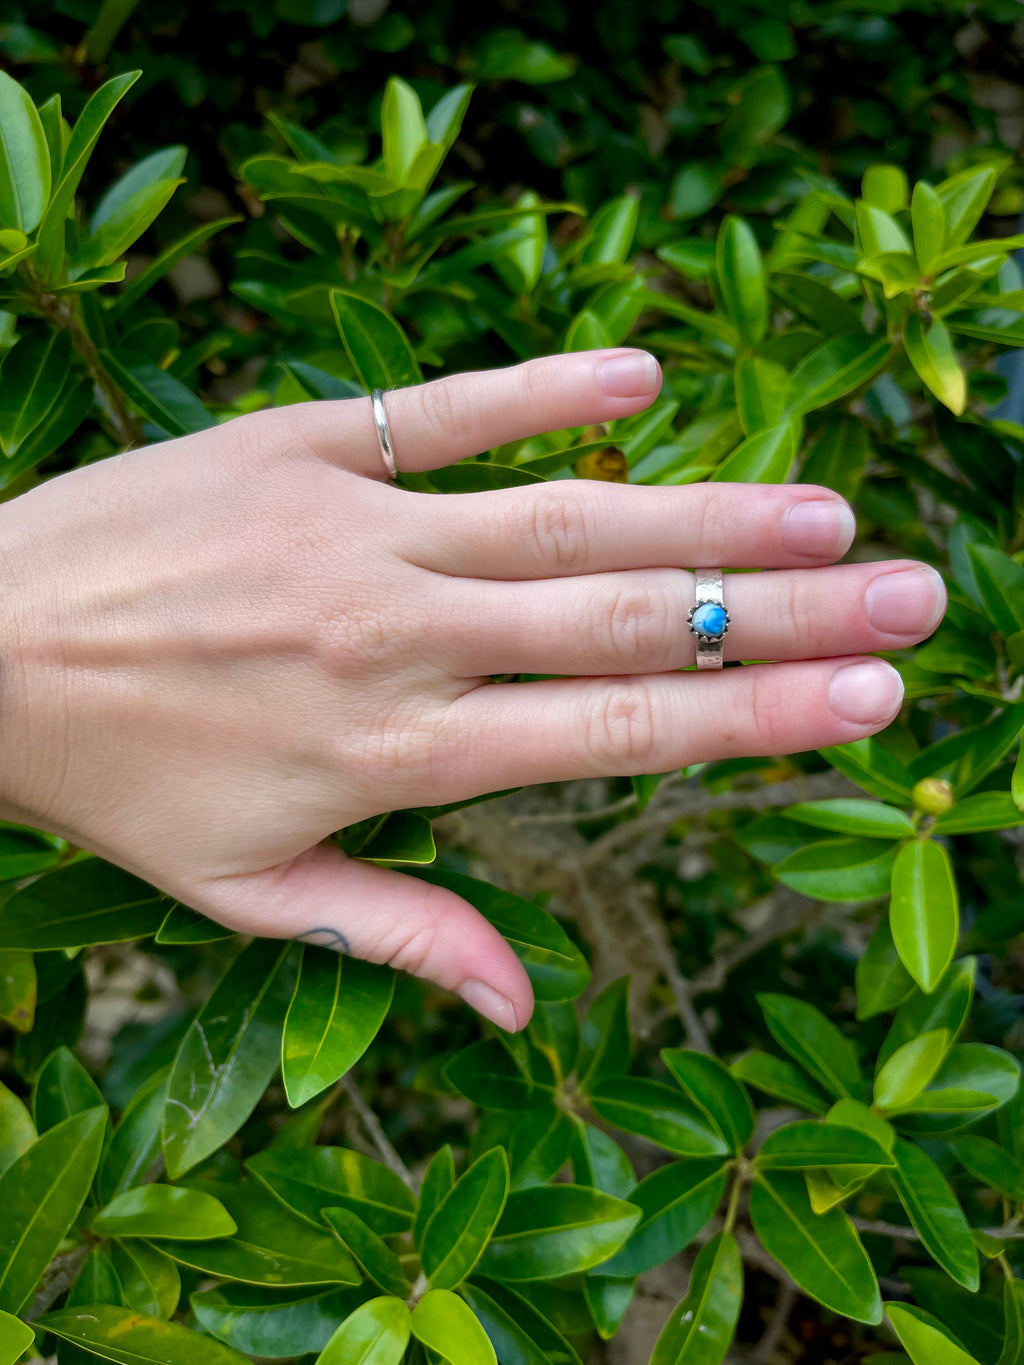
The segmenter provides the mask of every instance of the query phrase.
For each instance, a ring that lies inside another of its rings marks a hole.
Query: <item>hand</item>
[[[932,632],[944,611],[944,587],[933,569],[903,562],[824,567],[847,551],[854,518],[839,496],[818,487],[711,484],[664,488],[567,481],[474,495],[420,495],[386,484],[368,399],[277,408],[63,474],[0,508],[3,703],[0,709],[3,815],[56,833],[133,872],[187,905],[242,933],[333,941],[354,954],[409,970],[451,988],[503,1028],[523,1027],[532,1009],[529,979],[504,938],[452,892],[341,854],[329,834],[387,809],[446,803],[511,786],[593,776],[654,772],[735,755],[775,754],[843,743],[877,732],[896,715],[903,691],[895,670],[858,652],[907,647]],[[553,356],[501,371],[466,374],[386,395],[399,469],[422,471],[536,432],[609,420],[643,410],[661,386],[656,362],[639,351]],[[695,659],[686,617],[693,599],[693,565],[768,568],[726,580],[732,623],[725,656],[780,661],[717,673],[678,673]],[[557,673],[559,680],[492,686],[488,674]]]

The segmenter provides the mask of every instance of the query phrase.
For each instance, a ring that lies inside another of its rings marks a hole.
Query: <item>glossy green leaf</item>
[[[142,416],[172,436],[182,436],[214,426],[214,419],[196,395],[170,372],[146,361],[127,362],[125,357],[104,350],[101,358],[105,369],[131,404]]]
[[[937,1029],[947,1029],[954,1041],[967,1021],[974,993],[974,980],[978,965],[976,957],[965,957],[951,965],[932,994],[927,995],[916,989],[911,997],[900,1007],[879,1052],[878,1065],[883,1066],[898,1048],[927,1032]]]
[[[533,1305],[510,1287],[491,1280],[476,1278],[462,1287],[460,1292],[484,1327],[503,1365],[580,1365],[578,1354],[558,1329]]]
[[[588,1123],[575,1119],[571,1144],[571,1157],[574,1179],[577,1184],[589,1186],[620,1198],[625,1198],[636,1185],[635,1173],[628,1157],[619,1144],[608,1134]]]
[[[316,1365],[391,1365],[401,1365],[411,1333],[410,1313],[403,1301],[391,1296],[371,1299],[357,1308],[334,1333],[317,1358]]]
[[[636,1279],[616,1279],[593,1273],[583,1278],[582,1287],[586,1304],[601,1340],[611,1340],[617,1333],[636,1293]]]
[[[732,1152],[740,1153],[754,1133],[755,1115],[748,1095],[726,1066],[713,1057],[696,1051],[673,1048],[661,1050],[660,1056],[676,1083],[703,1114],[709,1124],[723,1138]]]
[[[276,1287],[329,1284],[359,1284],[361,1276],[355,1263],[333,1234],[292,1212],[259,1183],[250,1181],[241,1184],[209,1183],[197,1185],[218,1199],[238,1225],[234,1237],[209,1242],[163,1241],[160,1248],[177,1261],[216,1277]]]
[[[954,1281],[972,1292],[979,1286],[978,1253],[965,1217],[959,1203],[937,1165],[920,1147],[900,1139],[893,1149],[897,1167],[891,1176],[898,1196],[925,1248]]]
[[[908,207],[908,185],[905,171],[897,165],[885,164],[876,164],[867,168],[862,179],[862,197],[866,203],[889,214],[895,214]]]
[[[655,1345],[650,1365],[721,1365],[733,1339],[743,1299],[743,1264],[738,1244],[731,1232],[722,1232],[711,1240],[700,1252],[694,1263],[686,1296],[673,1310]]]
[[[413,1226],[413,1239],[417,1248],[421,1249],[426,1228],[434,1213],[454,1186],[456,1178],[452,1146],[446,1143],[432,1158],[423,1176],[419,1190],[419,1198]]]
[[[796,456],[797,442],[792,422],[787,420],[748,437],[717,466],[712,475],[712,481],[763,483],[784,483]]]
[[[355,1213],[382,1237],[409,1230],[416,1202],[410,1190],[393,1171],[360,1153],[337,1147],[314,1147],[284,1150],[266,1150],[250,1158],[247,1164],[257,1178],[289,1209],[319,1226],[321,1209],[328,1207],[344,1207]]]
[[[730,1067],[731,1074],[738,1079],[774,1097],[814,1113],[825,1113],[829,1103],[807,1078],[804,1072],[790,1062],[764,1052],[749,1052],[735,1059]]]
[[[957,800],[961,799],[995,768],[1017,742],[1024,722],[1024,703],[1019,702],[1005,708],[998,716],[978,726],[971,726],[934,743],[923,750],[911,766],[914,781],[926,777],[948,777],[953,786]]]
[[[864,335],[840,335],[830,339],[807,354],[796,367],[791,378],[788,409],[791,414],[802,414],[816,410],[866,384],[886,363],[891,352],[887,340]]]
[[[333,1084],[352,1067],[376,1036],[390,1006],[394,988],[394,970],[309,945],[303,948],[300,976],[286,1016],[282,1047],[282,1072],[289,1104],[296,1108]]]
[[[963,412],[966,402],[966,379],[957,358],[951,335],[941,320],[933,319],[927,329],[920,314],[915,312],[908,317],[904,326],[903,338],[908,357],[921,380],[934,395],[957,416]]]
[[[761,1172],[751,1188],[750,1215],[757,1236],[771,1256],[790,1274],[800,1288],[826,1307],[862,1323],[876,1324],[881,1321],[882,1307],[875,1272],[852,1223],[839,1208],[817,1216],[812,1210],[802,1176],[783,1172]]]
[[[938,1029],[921,1034],[895,1051],[879,1070],[874,1087],[874,1103],[879,1110],[898,1110],[914,1100],[933,1078],[952,1045],[952,1036],[946,1029]]]
[[[893,1328],[910,1357],[914,1365],[979,1365],[975,1358],[966,1353],[949,1335],[937,1320],[922,1310],[911,1305],[887,1303],[885,1309]]]
[[[864,952],[857,962],[855,973],[857,1000],[857,1019],[863,1021],[900,1006],[916,989],[914,981],[902,963],[896,950],[887,914],[870,938]]]
[[[112,1264],[121,1287],[120,1302],[140,1313],[159,1318],[170,1318],[177,1310],[181,1292],[180,1274],[174,1261],[161,1250],[139,1239],[131,1238],[109,1244]]]
[[[95,1247],[89,1253],[65,1300],[64,1306],[69,1307],[100,1302],[119,1304],[123,1302],[121,1295],[121,1286],[110,1256],[99,1247]]]
[[[727,1142],[709,1123],[701,1109],[682,1096],[675,1087],[641,1077],[612,1078],[594,1089],[589,1096],[592,1107],[601,1118],[621,1129],[647,1138],[670,1152],[686,1156],[726,1155],[730,1149]]]
[[[744,432],[748,436],[778,424],[783,413],[789,380],[788,372],[780,365],[763,357],[744,353],[737,360],[734,372],[734,382],[737,410]]]
[[[6,1086],[0,1083],[0,1175],[36,1141],[37,1133],[28,1109]]]
[[[835,838],[816,842],[791,854],[773,868],[774,874],[781,882],[804,895],[832,902],[843,902],[874,899],[886,894],[889,888],[896,851],[891,843],[882,843],[875,839]]]
[[[881,803],[856,798],[837,798],[801,803],[786,807],[780,813],[790,819],[807,825],[861,838],[902,839],[916,835],[916,827],[906,811]]]
[[[901,805],[910,805],[912,789],[915,779],[897,759],[875,739],[869,738],[844,745],[821,749],[822,756],[838,770],[863,789],[885,801]]]
[[[553,1097],[553,1076],[549,1075],[546,1083],[538,1084],[530,1073],[521,1067],[503,1044],[496,1039],[488,1039],[472,1044],[451,1058],[443,1068],[443,1074],[448,1083],[472,1102],[485,1108],[506,1112],[520,1112],[525,1109],[547,1105]]]
[[[892,870],[892,898],[890,908],[890,923],[894,940],[901,959],[921,989],[927,993],[934,991],[953,958],[959,934],[959,907],[956,881],[948,851],[933,839],[911,841],[900,849]]]
[[[22,444],[18,456],[6,462],[0,462],[0,482],[5,487],[41,462],[47,456],[57,450],[74,435],[93,405],[94,386],[88,377],[72,365],[67,373],[52,405],[46,415]],[[56,863],[57,858],[40,858],[38,867],[32,870],[43,871]]]
[[[173,904],[155,936],[157,944],[191,945],[225,941],[233,937],[233,931],[180,904]]]
[[[330,294],[331,306],[342,342],[359,379],[366,389],[399,387],[422,382],[422,373],[406,335],[394,318],[369,300],[335,288]]]
[[[915,253],[922,272],[930,274],[943,250],[948,228],[945,210],[941,199],[932,186],[920,180],[915,186],[912,198],[911,209]]]
[[[182,259],[195,253],[199,246],[224,228],[240,221],[237,216],[228,216],[195,228],[170,247],[159,253],[132,278],[119,293],[111,309],[112,318],[119,318],[129,309]]]
[[[633,1277],[667,1261],[691,1243],[719,1207],[725,1193],[727,1174],[722,1159],[684,1159],[658,1168],[636,1185],[629,1193],[629,1202],[641,1210],[641,1217],[626,1243],[601,1268],[602,1275]]]
[[[563,1110],[552,1105],[529,1110],[516,1120],[507,1144],[512,1190],[548,1183],[568,1162],[573,1135],[573,1122]]]
[[[587,266],[617,264],[626,261],[633,242],[639,215],[640,201],[636,195],[625,195],[605,202],[593,216],[589,224],[580,254],[580,265]]]
[[[575,70],[575,59],[557,54],[546,42],[530,39],[517,29],[502,27],[487,32],[477,49],[473,61],[474,75],[481,78],[504,80],[510,79],[535,85],[564,80]]]
[[[46,136],[35,105],[24,87],[4,72],[0,72],[0,228],[13,228],[29,234],[37,227],[45,210],[51,187],[51,168]]]
[[[322,1350],[343,1320],[365,1299],[365,1291],[342,1288],[300,1296],[293,1290],[274,1293],[263,1286],[241,1285],[224,1285],[219,1288],[193,1293],[190,1302],[195,1321],[205,1332],[245,1355],[271,1358],[294,1357]]]
[[[403,1273],[401,1263],[396,1253],[359,1217],[346,1208],[329,1208],[322,1211],[322,1219],[335,1234],[366,1276],[384,1292],[404,1298],[408,1295],[410,1286]]]
[[[1004,1308],[1005,1334],[1002,1351],[997,1365],[1024,1365],[1024,1282],[1018,1279],[1009,1279],[1004,1284]]]
[[[404,186],[420,152],[429,139],[418,94],[404,81],[394,75],[387,83],[381,110],[385,174],[398,186]]]
[[[97,1194],[105,1203],[127,1189],[143,1183],[160,1155],[162,1114],[166,1096],[166,1085],[170,1070],[170,1066],[161,1068],[146,1080],[133,1095],[116,1126],[105,1153],[97,1179]]]
[[[995,168],[988,166],[978,168],[972,167],[950,177],[936,186],[936,191],[943,204],[948,224],[945,246],[947,251],[966,241],[979,221],[988,203],[996,183],[997,173]]]
[[[768,319],[768,297],[761,254],[754,234],[746,222],[736,216],[727,216],[717,238],[716,263],[718,281],[726,313],[748,345],[755,345],[764,337]]]
[[[498,1365],[494,1349],[483,1327],[466,1303],[450,1291],[443,1289],[430,1289],[412,1311],[411,1328],[413,1336],[439,1355],[449,1365]]]
[[[510,1281],[555,1279],[597,1266],[622,1246],[641,1218],[640,1208],[593,1189],[571,1185],[555,1185],[513,1192],[509,1196],[501,1219],[479,1265],[482,1273]]]
[[[34,1330],[15,1316],[4,1311],[0,1311],[0,1365],[14,1365],[34,1340]]]
[[[245,1357],[229,1347],[201,1336],[184,1326],[139,1314],[128,1308],[95,1303],[84,1311],[79,1308],[66,1308],[49,1314],[39,1320],[42,1327],[60,1337],[82,1347],[91,1353],[124,1365],[196,1365],[200,1360],[205,1365],[247,1365]]]
[[[628,1010],[629,977],[623,977],[611,983],[593,1001],[584,1019],[581,1030],[579,1055],[577,1061],[577,1076],[580,1087],[585,1093],[605,1080],[623,1076],[628,1072],[631,1058],[631,1039]]]
[[[211,1154],[238,1131],[258,1103],[278,1066],[284,1017],[292,985],[291,974],[284,968],[292,947],[273,940],[257,940],[242,949],[191,1024],[178,1049],[169,1079],[163,1122],[163,1144],[168,1173],[175,1179]]]
[[[840,1098],[857,1098],[862,1086],[860,1068],[853,1045],[823,1013],[808,1002],[789,996],[758,994],[757,1000],[763,1011],[768,1028],[777,1043],[807,1071],[826,1090]]]
[[[32,954],[23,949],[0,950],[0,1018],[22,1033],[30,1031],[34,1022],[37,991],[36,973]]]
[[[424,1272],[433,1288],[454,1289],[470,1274],[482,1255],[503,1211],[509,1190],[509,1164],[502,1148],[493,1148],[475,1161],[457,1182],[437,1208],[426,1227],[423,1238],[421,1258]]]
[[[164,1184],[147,1184],[122,1192],[95,1215],[92,1224],[95,1231],[106,1236],[200,1240],[232,1236],[236,1230],[236,1224],[219,1201],[207,1194],[188,1188],[177,1188]]]
[[[1024,1202],[1024,1163],[1013,1154],[989,1139],[975,1135],[964,1135],[952,1140],[952,1148],[959,1161],[981,1183],[996,1190],[1014,1203]]]
[[[74,1221],[89,1191],[99,1160],[108,1117],[106,1107],[98,1107],[70,1117],[39,1137],[0,1177],[0,1206],[4,1211],[0,1226],[0,1309],[16,1314],[21,1311]]]
[[[981,544],[968,544],[967,550],[976,586],[984,608],[999,631],[1008,639],[1024,628],[1024,567],[995,547]]]
[[[796,1121],[775,1130],[766,1138],[756,1157],[758,1169],[795,1170],[849,1165],[892,1166],[893,1161],[887,1149],[868,1133],[855,1128],[850,1128],[831,1122]]]
[[[4,361],[0,386],[0,441],[5,455],[16,455],[30,435],[46,418],[57,399],[71,363],[71,339],[68,333],[49,327],[35,327],[25,333]]]
[[[81,1063],[66,1047],[60,1046],[50,1055],[36,1074],[33,1089],[33,1115],[36,1128],[41,1133],[53,1127],[71,1115],[101,1106],[105,1103],[102,1094]]]
[[[0,905],[0,940],[6,946],[39,950],[87,946],[125,941],[154,934],[166,913],[167,904],[163,894],[120,869],[98,859],[86,859],[42,876]]]
[[[529,974],[536,999],[543,1001],[558,1001],[574,999],[584,990],[590,979],[590,970],[578,948],[572,943],[556,919],[531,902],[508,891],[470,877],[432,867],[416,869],[415,875],[433,884],[444,886],[461,896],[477,909],[508,941]]]
[[[141,71],[133,71],[115,77],[98,88],[90,97],[75,124],[64,155],[62,175],[58,185],[54,188],[39,229],[36,265],[44,279],[54,281],[62,263],[65,243],[65,221],[73,204],[76,191],[94,147],[107,120],[115,107],[139,77]]]

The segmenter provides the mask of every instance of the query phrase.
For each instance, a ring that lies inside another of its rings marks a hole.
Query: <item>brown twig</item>
[[[342,1085],[374,1146],[379,1153],[384,1163],[411,1189],[415,1191],[412,1175],[400,1156],[385,1134],[379,1120],[362,1095],[352,1076],[348,1074],[342,1079]]]
[[[70,1288],[77,1278],[91,1249],[84,1243],[53,1259],[44,1276],[44,1282],[30,1308],[23,1316],[24,1321],[32,1322],[47,1312],[60,1296]]]

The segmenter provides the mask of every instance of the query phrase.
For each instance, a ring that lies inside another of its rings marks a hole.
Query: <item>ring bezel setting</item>
[[[698,599],[688,612],[687,621],[691,633],[701,642],[707,644],[714,644],[723,641],[728,633],[732,623],[730,612],[720,603],[712,598]],[[710,632],[700,629],[694,622],[694,618],[703,607],[712,607],[721,612],[724,619],[721,629],[716,632]]]

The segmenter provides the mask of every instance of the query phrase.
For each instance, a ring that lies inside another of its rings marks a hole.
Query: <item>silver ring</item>
[[[689,629],[697,638],[696,665],[698,670],[723,669],[723,641],[731,624],[731,618],[725,607],[723,593],[723,578],[721,570],[696,570],[696,600],[688,615]]]
[[[375,388],[371,394],[371,405],[381,454],[388,478],[393,480],[398,477],[398,470],[387,416],[384,404],[384,391]]]

